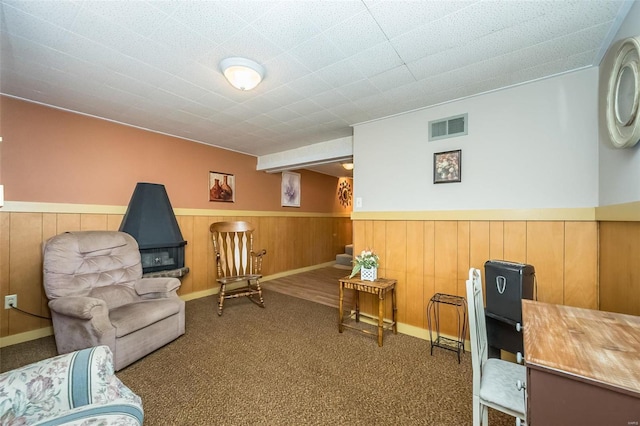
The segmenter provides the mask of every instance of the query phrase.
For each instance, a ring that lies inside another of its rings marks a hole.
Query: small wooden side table
[[[378,320],[377,333],[379,347],[383,347],[383,329],[392,329],[393,333],[397,335],[397,322],[396,317],[397,313],[396,288],[397,280],[380,278],[374,281],[365,281],[358,278],[349,278],[349,276],[339,279],[339,322],[338,329],[341,334],[345,327],[351,328],[369,334],[376,334],[370,331],[349,325],[344,323],[343,310],[343,305],[344,289],[351,289],[355,290],[355,314],[349,316],[351,317],[355,316],[355,322],[360,322],[359,295],[359,291],[377,295],[378,297]],[[384,321],[385,307],[385,299],[386,295],[390,290],[392,298],[392,316],[391,321]]]

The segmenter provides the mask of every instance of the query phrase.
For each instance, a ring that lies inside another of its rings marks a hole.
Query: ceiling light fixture
[[[342,167],[346,170],[353,170],[354,168],[354,164],[351,162],[347,163],[342,163]]]
[[[262,80],[264,76],[264,68],[259,64],[249,59],[237,57],[223,59],[220,63],[220,68],[225,77],[229,82],[233,86],[240,90],[246,91],[255,88]]]

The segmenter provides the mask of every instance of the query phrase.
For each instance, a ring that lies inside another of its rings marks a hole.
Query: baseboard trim
[[[261,282],[264,282],[284,277],[300,273],[307,272],[318,269],[335,265],[335,261],[331,261],[324,263],[287,271],[282,272],[266,276],[261,279]]]
[[[0,337],[0,348],[26,342],[53,335],[53,327],[49,326],[49,327],[42,328],[4,337]]]
[[[8,336],[0,337],[0,348],[26,342],[48,336],[53,335],[53,326],[48,327]],[[268,276],[264,276],[261,280],[263,282],[299,273],[313,270],[325,267],[331,266],[336,262],[332,261],[329,262],[274,274]],[[183,300],[188,301],[210,296],[218,293],[219,289],[216,287],[214,288],[186,294],[179,297]]]
[[[44,328],[4,337],[0,337],[0,348],[29,341],[48,336],[53,335],[53,327]],[[411,325],[398,322],[397,327],[397,331],[402,334],[418,338],[423,340],[430,341],[429,330]],[[320,264],[283,272],[266,276],[261,281],[263,282],[296,274],[326,267],[331,266],[336,262],[332,261]],[[218,293],[218,287],[214,288],[182,295],[179,296],[183,301],[188,301],[210,296]],[[365,313],[361,313],[361,321],[373,325],[377,325],[377,318]],[[465,350],[470,351],[469,341],[465,341]],[[441,336],[453,339],[456,337],[441,333]]]
[[[397,331],[402,334],[428,341],[430,342],[429,330],[415,326],[398,322],[397,327]],[[360,312],[360,320],[365,323],[377,326],[378,322],[378,318],[369,314]],[[454,340],[458,338],[441,332],[439,336]],[[470,352],[470,342],[465,339],[464,348],[465,346],[465,351]],[[392,321],[389,319],[385,318],[386,321]],[[353,315],[356,312],[352,311]]]

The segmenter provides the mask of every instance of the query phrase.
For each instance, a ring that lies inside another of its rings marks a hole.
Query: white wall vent
[[[438,140],[453,137],[465,135],[468,133],[468,113],[436,120],[429,122],[429,141]]]

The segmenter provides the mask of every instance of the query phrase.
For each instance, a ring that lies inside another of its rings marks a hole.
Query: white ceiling
[[[279,1],[257,0],[196,1],[119,1],[85,0],[69,1],[1,0],[0,93],[258,156],[271,154],[352,135],[351,125],[589,66],[597,65],[630,7],[630,1],[582,0],[525,1],[521,0],[453,1],[317,0]],[[253,91],[243,93],[229,85],[218,70],[219,61],[229,56],[243,56],[259,62],[267,69],[264,81]]]

